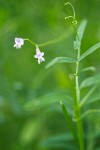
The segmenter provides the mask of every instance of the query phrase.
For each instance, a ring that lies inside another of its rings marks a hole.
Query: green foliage
[[[95,67],[91,66],[89,67],[87,67],[81,70],[80,72],[93,71],[97,70],[96,69]]]
[[[60,150],[64,149],[73,150],[77,149],[73,136],[70,131],[70,127],[66,123],[60,107],[60,101],[63,101],[71,120],[73,114],[74,108],[73,98],[72,97],[74,89],[73,75],[75,71],[76,58],[76,51],[73,50],[73,41],[75,34],[70,26],[69,22],[64,20],[67,13],[68,9],[64,7],[64,2],[60,0],[33,0],[23,1],[15,0],[1,0],[0,3],[0,71],[0,150],[56,150]],[[78,61],[82,60],[94,51],[95,53],[86,59],[80,67],[84,70],[80,74],[80,81],[83,81],[82,86],[81,93],[82,101],[84,98],[90,89],[97,85],[95,90],[89,95],[84,104],[82,110],[82,114],[95,107],[95,109],[99,109],[100,100],[99,77],[95,74],[99,74],[100,67],[99,62],[99,51],[95,51],[100,47],[99,39],[100,39],[99,29],[100,21],[100,15],[99,1],[83,0],[85,1],[76,1],[72,0],[71,2],[75,7],[78,24],[80,22],[78,33],[82,39],[82,43],[76,41],[75,46],[77,50],[81,44],[81,53],[83,53],[80,57]],[[83,122],[86,140],[89,139],[85,146],[91,147],[88,150],[100,149],[100,145],[99,141],[100,135],[100,121],[99,113],[88,111],[83,118]],[[35,54],[35,47],[31,46],[27,41],[21,49],[17,50],[13,48],[15,37],[29,38],[36,43],[47,43],[45,44],[39,44],[41,51],[44,51],[46,60],[43,64],[39,65],[37,63],[33,58]],[[50,70],[45,69],[45,67],[52,59],[57,57],[56,61],[52,62],[50,66],[54,64],[65,62],[62,64],[56,65]],[[94,70],[92,67],[84,69],[84,66],[95,66],[96,69],[95,72],[88,72]],[[87,136],[87,131],[89,128],[90,136]],[[64,56],[64,59],[59,60],[60,56]],[[91,47],[94,43],[98,43],[92,47]],[[87,29],[84,30],[86,26],[87,23]]]
[[[41,140],[40,147],[46,148],[44,147],[52,149],[50,148],[59,149],[61,148],[66,149],[66,148],[70,150],[74,150],[77,149],[74,143],[73,144],[72,146],[71,142],[73,142],[73,138],[71,134],[69,133],[65,134],[62,134],[54,136],[52,136],[43,140],[42,142]]]
[[[74,41],[74,49],[77,49],[78,50],[80,47],[83,36],[84,35],[85,29],[87,24],[87,21],[85,20],[81,22],[81,24],[79,25],[78,30],[77,29],[78,37],[76,36],[76,41]],[[79,38],[79,39],[78,39]]]
[[[100,42],[96,44],[90,48],[84,53],[81,55],[78,61],[81,61],[82,60],[89,55],[95,51],[99,48],[100,48]]]
[[[62,110],[65,116],[66,121],[75,139],[77,145],[78,147],[78,142],[77,133],[75,131],[75,126],[74,128],[72,120],[68,113],[66,108],[62,101],[61,100],[61,104]]]
[[[83,20],[79,26],[77,31],[78,33],[80,42],[81,42],[86,28],[87,22],[87,20]],[[77,40],[77,37],[76,38]]]
[[[92,94],[92,96],[91,96],[87,99],[86,104],[90,104],[95,103],[98,101],[100,101],[100,93],[98,92],[94,92],[96,93]]]
[[[57,63],[72,63],[76,62],[76,60],[72,58],[66,57],[59,57],[54,59],[48,64],[47,64],[46,68],[48,68],[52,66]]]
[[[67,102],[66,102],[69,107],[72,107],[73,105],[73,101],[71,96],[69,95],[64,91],[55,91],[57,92],[52,92],[48,94],[43,95],[45,96],[40,96],[36,98],[34,99],[36,100],[32,100],[26,103],[25,102],[24,108],[25,110],[32,111],[32,110],[35,111],[37,109],[48,107],[51,105],[58,105],[61,99],[63,99],[65,101],[67,98]]]
[[[96,75],[92,77],[90,77],[86,79],[81,83],[80,87],[82,88],[87,87],[92,85],[96,85],[94,84],[99,85],[100,83],[100,75],[98,75],[100,74]]]

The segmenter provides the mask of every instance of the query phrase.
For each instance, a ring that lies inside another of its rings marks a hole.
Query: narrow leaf
[[[61,100],[61,102],[62,110],[65,116],[66,121],[74,137],[76,141],[77,143],[78,141],[77,136],[74,128],[73,123],[69,115],[65,106],[62,102]]]
[[[84,32],[87,24],[87,20],[83,20],[80,25],[77,32],[78,32],[79,37],[80,39],[80,43],[83,37]]]
[[[57,90],[59,91],[52,92],[48,94],[43,95],[45,96],[40,96],[33,99],[24,104],[23,107],[26,111],[32,111],[33,109],[33,111],[37,109],[44,108],[45,108],[52,105],[57,105],[61,99],[65,99],[66,100],[67,98],[67,105],[70,107],[74,106],[73,105],[73,100],[71,96],[72,95],[67,94],[66,91],[61,91]]]
[[[76,60],[72,58],[66,57],[58,57],[54,59],[53,60],[45,66],[47,67],[45,68],[48,68],[52,66],[57,63],[72,63],[76,62]]]
[[[76,41],[74,41],[74,49],[76,50],[80,49],[81,43],[81,41],[83,37],[86,26],[87,22],[86,20],[85,20],[81,22],[80,26],[79,26],[77,31],[78,35],[77,37],[76,35]]]
[[[90,48],[84,53],[82,54],[78,60],[79,61],[83,60],[83,59],[92,53],[99,48],[100,48],[100,42],[96,44]]]
[[[80,88],[82,88],[90,86],[96,84],[96,85],[100,84],[100,74],[98,75],[96,75],[92,77],[90,77],[86,79],[81,83]]]
[[[66,133],[53,135],[48,137],[49,138],[44,139],[40,141],[39,146],[43,148],[51,148],[49,149],[53,148],[57,149],[61,148],[62,149],[66,149],[67,148],[69,150],[69,149],[73,150],[71,149],[76,150],[76,148],[77,150],[76,145],[72,145],[73,147],[70,146],[70,142],[74,140],[72,134],[69,132]]]
[[[96,89],[97,86],[93,86],[89,91],[89,92],[86,93],[84,97],[80,102],[80,106],[81,108],[83,104],[87,102],[89,98]]]
[[[86,104],[90,104],[95,102],[100,101],[100,93],[96,93],[92,95],[86,102]]]
[[[91,66],[89,67],[87,67],[81,70],[80,72],[93,71],[97,70],[96,69],[95,67]]]
[[[77,121],[84,118],[85,117],[90,114],[95,113],[100,113],[100,109],[93,109],[89,110],[85,111],[86,112],[82,114],[81,116],[82,117],[76,120]]]

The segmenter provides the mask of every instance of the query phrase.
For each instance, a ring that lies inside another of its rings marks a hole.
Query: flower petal
[[[36,55],[33,56],[36,58],[38,58],[38,56]]]
[[[42,63],[41,62],[40,58],[39,60],[38,58],[38,64]]]
[[[41,52],[41,56],[44,56],[44,52]]]
[[[40,59],[43,61],[45,61],[45,58],[43,57]]]
[[[17,44],[24,45],[24,39],[20,38],[15,38],[15,43]]]

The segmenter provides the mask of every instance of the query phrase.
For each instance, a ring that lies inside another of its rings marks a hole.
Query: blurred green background
[[[71,8],[63,5],[67,1],[61,0],[8,0],[0,0],[0,150],[73,150],[77,150],[76,145],[70,132],[68,126],[67,128],[66,122],[61,110],[59,101],[63,100],[70,114],[74,113],[73,112],[73,103],[71,90],[72,86],[72,81],[71,79],[72,75],[75,71],[75,66],[72,64],[57,64],[49,69],[46,70],[45,67],[52,59],[59,56],[76,57],[76,51],[73,50],[73,41],[75,38],[75,34],[68,20],[63,19],[70,14],[72,14]],[[100,0],[69,0],[75,8],[78,25],[84,18],[88,21],[83,40],[81,53],[85,52],[86,50],[94,44],[100,41]],[[83,121],[86,140],[86,145],[88,146],[88,150],[100,150],[100,117],[97,113],[86,117]],[[41,47],[41,51],[44,51],[46,61],[38,65],[37,61],[34,57],[35,53],[35,48],[31,44],[26,41],[23,47],[17,50],[13,48],[14,42],[14,38],[17,37],[28,38],[39,44],[55,39],[63,36],[63,39],[50,45],[43,47]],[[80,82],[86,78],[100,73],[100,56],[99,49],[82,62],[79,68],[83,68],[89,66],[96,66],[96,72],[84,72],[80,78]],[[90,105],[86,106],[83,110],[90,108],[94,108],[99,107],[98,102]],[[83,96],[89,88],[87,88],[82,91]],[[98,91],[100,94],[100,87]]]

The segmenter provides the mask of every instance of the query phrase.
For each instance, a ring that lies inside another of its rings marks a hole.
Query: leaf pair
[[[73,58],[65,57],[58,57],[54,59],[49,63],[47,64],[46,68],[48,68],[52,66],[57,63],[72,63],[77,62],[77,60]],[[100,48],[100,42],[96,44],[90,48],[84,53],[82,54],[78,60],[79,61],[83,60],[83,59],[95,51],[99,48]]]
[[[80,56],[81,57],[77,60],[73,58],[65,57],[58,57],[54,59],[49,63],[46,65],[46,68],[48,68],[52,66],[57,63],[74,63],[78,61],[81,61],[82,60],[95,51],[99,48],[100,48],[100,42],[96,44],[90,48]],[[78,32],[79,39],[80,41],[78,41],[78,39],[76,36],[76,41],[74,41],[74,45],[75,44],[74,46],[76,47],[76,49],[80,47],[80,46],[79,42],[82,43],[81,42],[81,41],[83,37],[84,32],[86,27],[87,22],[85,19],[80,25],[77,32]]]

